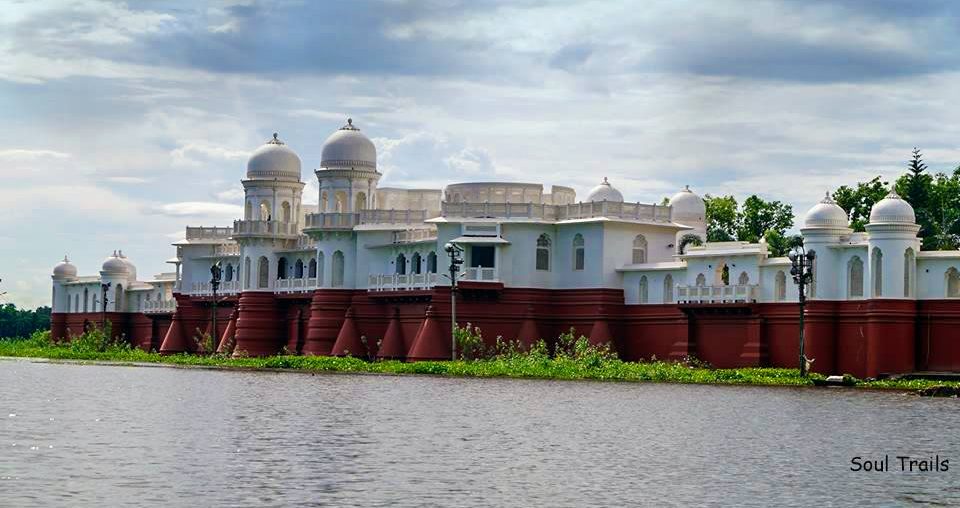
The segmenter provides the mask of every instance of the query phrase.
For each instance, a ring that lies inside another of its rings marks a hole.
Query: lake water
[[[781,506],[960,504],[960,403],[953,399],[931,399],[896,393],[805,389],[331,375],[69,365],[0,360],[0,506],[297,506],[683,506],[698,505]],[[948,458],[949,472],[902,473],[895,455]],[[882,458],[888,454],[893,472],[851,472],[851,457]]]

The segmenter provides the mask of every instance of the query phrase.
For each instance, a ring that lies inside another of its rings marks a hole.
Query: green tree
[[[708,194],[704,196],[704,200],[706,207],[707,229],[707,242],[717,242],[730,241],[734,240],[737,230],[738,216],[738,204],[736,200],[733,196],[723,196],[713,197]]]
[[[24,337],[28,336],[35,331],[49,329],[50,323],[50,307],[40,307],[35,310],[18,309],[14,304],[10,303],[0,306],[0,338],[15,337]]]
[[[737,222],[737,240],[757,243],[769,231],[773,231],[782,236],[788,228],[792,227],[794,219],[792,206],[776,201],[766,201],[755,195],[751,195],[744,202],[741,208]]]
[[[865,224],[869,222],[869,216],[872,206],[887,195],[888,182],[882,181],[880,175],[866,182],[858,182],[854,188],[845,185],[838,188],[832,195],[837,204],[845,210],[850,219],[851,227],[854,231],[863,232]]]
[[[921,151],[915,147],[908,165],[907,172],[897,180],[894,187],[897,193],[912,205],[916,215],[916,219],[921,228],[918,234],[924,241],[924,248],[930,248],[927,240],[930,235],[932,227],[931,216],[936,212],[930,208],[929,197],[934,179],[931,175],[925,172],[928,167],[923,163]]]
[[[928,221],[929,228],[927,236],[923,238],[922,248],[934,250],[952,250],[960,247],[960,166],[950,176],[940,173],[936,174],[929,189],[926,214]]]
[[[764,235],[764,239],[768,246],[768,250],[771,257],[783,257],[788,255],[790,250],[794,247],[802,245],[803,241],[801,235],[792,235],[788,236],[776,230],[768,230]]]

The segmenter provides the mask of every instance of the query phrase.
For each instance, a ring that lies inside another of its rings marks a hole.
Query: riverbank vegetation
[[[564,333],[551,349],[542,340],[527,351],[515,344],[500,341],[491,349],[475,345],[473,350],[460,349],[465,352],[458,361],[369,361],[362,358],[282,355],[258,358],[187,354],[161,355],[107,340],[108,335],[98,330],[91,330],[68,343],[53,343],[48,331],[36,332],[27,338],[0,339],[0,357],[42,358],[56,360],[157,364],[234,369],[292,370],[296,371],[389,374],[423,374],[454,377],[555,379],[560,380],[602,380],[606,381],[785,386],[813,386],[812,379],[823,377],[815,374],[807,378],[799,377],[797,369],[761,368],[715,369],[693,358],[680,362],[665,362],[654,359],[644,362],[626,362],[619,359],[607,347],[590,345],[586,338]],[[894,380],[872,381],[856,380],[857,387],[908,390],[919,390],[945,386],[951,389],[960,388],[960,383],[940,382],[924,380]],[[477,340],[479,332],[468,328],[460,332],[460,344]]]

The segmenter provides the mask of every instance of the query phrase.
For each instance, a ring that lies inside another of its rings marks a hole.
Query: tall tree
[[[755,195],[751,195],[744,202],[741,208],[737,225],[737,240],[757,243],[769,231],[774,231],[782,236],[788,228],[792,227],[794,219],[792,206],[778,201],[766,201]]]
[[[932,227],[931,222],[935,210],[930,209],[929,197],[934,178],[926,172],[927,167],[922,160],[922,154],[919,149],[914,148],[911,159],[908,164],[907,173],[900,177],[895,184],[895,189],[898,194],[911,204],[915,211],[917,222],[921,227],[918,235],[925,240],[924,247],[929,247],[927,239],[930,235]]]
[[[884,198],[888,192],[887,187],[888,183],[881,180],[880,175],[866,182],[858,182],[855,187],[841,186],[831,195],[837,204],[846,211],[851,223],[851,229],[861,232],[865,231],[865,226],[869,221],[869,216],[872,206],[878,201]]]
[[[922,248],[934,250],[952,250],[960,247],[960,166],[950,176],[940,173],[936,174],[930,187],[928,197],[926,215],[929,227],[927,234],[923,239]]]
[[[704,196],[704,200],[706,207],[707,229],[707,241],[712,242],[733,241],[737,231],[738,216],[738,205],[736,199],[732,196],[723,196],[713,197],[708,194]]]

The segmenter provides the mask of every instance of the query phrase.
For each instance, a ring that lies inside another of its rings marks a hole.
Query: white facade
[[[606,178],[580,202],[573,188],[514,182],[472,182],[452,184],[443,189],[380,188],[375,146],[350,120],[324,143],[321,160],[313,175],[320,185],[317,208],[302,203],[303,180],[300,158],[275,135],[251,155],[244,179],[244,215],[230,227],[187,227],[185,239],[176,243],[175,271],[139,282],[134,265],[119,252],[106,259],[98,276],[82,277],[66,259],[53,270],[53,312],[102,312],[102,284],[110,283],[107,312],[170,312],[174,306],[173,293],[210,295],[210,267],[217,262],[223,267],[222,295],[250,291],[307,293],[319,288],[400,291],[424,289],[449,283],[442,275],[450,264],[443,247],[448,241],[464,247],[463,280],[502,284],[506,287],[557,289],[600,288],[623,289],[627,304],[669,304],[681,302],[797,301],[788,259],[770,257],[765,243],[726,242],[695,245],[706,238],[706,213],[703,200],[687,187],[672,197],[670,206],[628,202]],[[875,205],[866,233],[851,232],[845,213],[827,197],[808,211],[801,231],[806,249],[817,252],[811,298],[834,300],[879,298],[932,299],[960,297],[960,251],[921,252],[912,208],[893,193]]]

